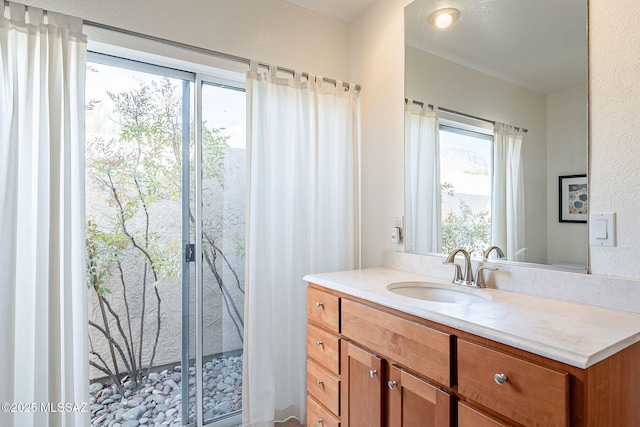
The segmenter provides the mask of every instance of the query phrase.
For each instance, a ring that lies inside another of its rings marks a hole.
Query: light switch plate
[[[616,247],[616,213],[593,213],[589,215],[589,233],[590,245],[595,246]]]

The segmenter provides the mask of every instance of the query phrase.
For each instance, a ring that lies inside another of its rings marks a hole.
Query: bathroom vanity
[[[352,427],[403,426],[439,426],[481,427],[515,426],[630,427],[640,425],[640,314],[492,289],[462,289],[445,281],[385,268],[308,275],[307,383],[308,397],[307,425]],[[397,292],[399,287],[413,292],[412,287],[432,288],[426,293]],[[473,297],[450,298],[459,291]]]

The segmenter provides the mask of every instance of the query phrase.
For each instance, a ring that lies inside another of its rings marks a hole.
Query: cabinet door
[[[394,366],[391,366],[388,373],[387,390],[387,409],[388,427],[450,427],[451,411],[451,396],[447,393],[413,375]]]
[[[342,358],[342,374],[343,390],[341,404],[341,419],[343,427],[382,427],[383,381],[384,376],[382,359],[350,342],[343,341]]]

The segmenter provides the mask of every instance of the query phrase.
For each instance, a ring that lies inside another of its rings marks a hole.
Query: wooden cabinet
[[[371,349],[402,366],[409,367],[423,377],[447,386],[451,386],[451,367],[450,360],[452,339],[450,335],[395,315],[390,314],[369,306],[345,299],[342,308],[342,335],[366,347]]]
[[[336,334],[340,332],[339,328],[340,324],[340,298],[334,295],[329,294],[319,289],[309,288],[307,295],[307,313],[309,322],[315,324]]]
[[[640,343],[636,343],[584,369],[553,360],[350,296],[310,284],[307,304],[309,320],[307,342],[308,360],[308,425],[323,425],[351,427],[633,427],[640,425]]]
[[[569,377],[567,373],[553,370],[492,349],[459,339],[457,344],[458,364],[458,390],[460,394],[517,422],[527,426],[568,426],[569,418]]]
[[[307,398],[307,426],[312,427],[312,426],[329,427],[340,427],[340,420],[333,414],[322,407],[316,400],[312,398]]]
[[[342,418],[343,426],[356,427],[381,427],[383,419],[383,381],[384,375],[382,359],[374,354],[363,349],[351,342],[344,341],[343,346],[343,356],[342,360],[343,372]]]
[[[307,335],[307,425],[311,426],[340,427],[340,403],[341,389],[340,366],[341,339],[339,335],[340,298],[318,289],[309,289],[307,297],[307,314],[308,318]]]
[[[392,427],[447,427],[451,425],[451,395],[418,377],[411,374],[395,366],[391,366],[388,372],[387,379],[387,426]]]
[[[458,420],[458,427],[512,427],[512,425],[501,421],[482,412],[460,401],[457,406]]]
[[[406,319],[354,301],[343,299],[341,310],[341,328],[343,339],[342,377],[343,383],[342,407],[343,411],[342,422],[344,427],[451,427],[451,395],[434,384],[451,385],[451,336],[447,334]]]

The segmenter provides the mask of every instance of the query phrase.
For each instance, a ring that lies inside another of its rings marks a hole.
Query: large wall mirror
[[[446,253],[454,247],[463,247],[481,258],[491,245],[500,246],[505,260],[540,264],[586,272],[588,263],[587,193],[588,141],[587,0],[482,0],[417,0],[405,7],[405,251],[417,253]],[[437,28],[433,13],[444,8],[454,9],[453,23],[448,28]],[[495,249],[490,258],[501,254]]]

